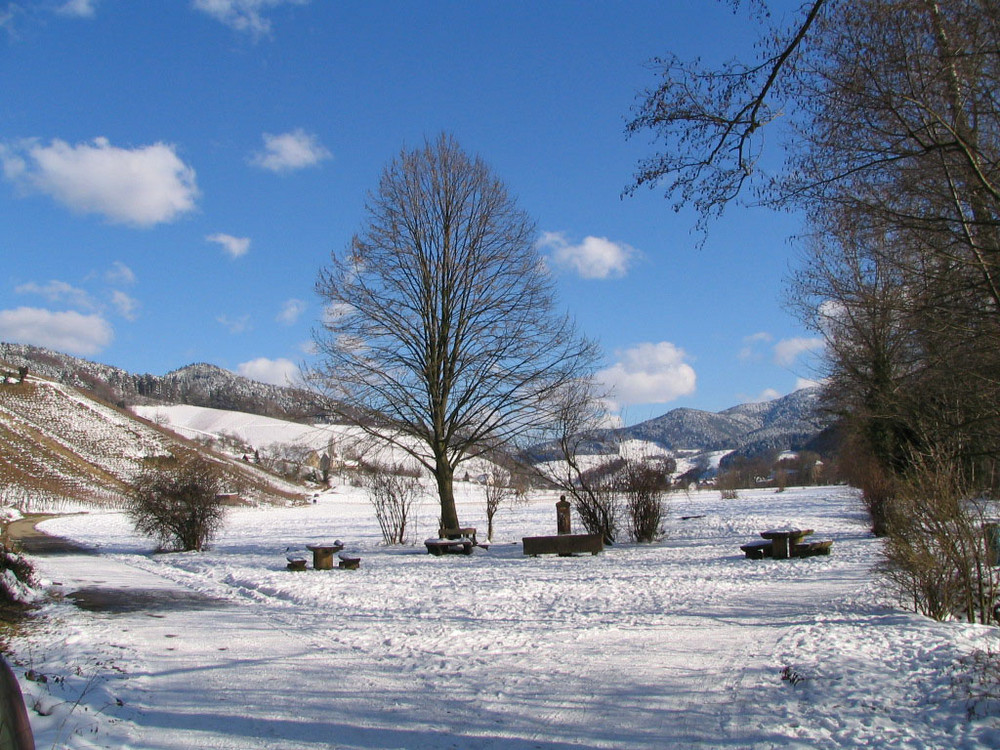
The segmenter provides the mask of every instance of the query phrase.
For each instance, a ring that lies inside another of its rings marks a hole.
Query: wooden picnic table
[[[313,554],[313,566],[315,570],[331,570],[333,567],[333,554],[342,550],[344,546],[340,541],[330,543],[322,543],[306,544],[307,549],[311,550]]]
[[[772,529],[760,533],[760,537],[771,541],[771,556],[776,559],[787,559],[792,556],[795,545],[799,544],[804,537],[813,534],[813,529],[785,528],[781,529]]]

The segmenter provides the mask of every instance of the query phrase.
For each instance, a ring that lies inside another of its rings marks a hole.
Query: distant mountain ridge
[[[159,403],[182,404],[238,411],[291,420],[314,420],[319,410],[317,396],[304,389],[278,386],[254,381],[213,365],[202,363],[189,365],[161,376],[131,373],[123,369],[98,363],[36,346],[0,342],[0,361],[12,367],[27,366],[30,371],[69,386],[89,391],[105,401],[122,406]]]
[[[134,374],[120,368],[93,362],[35,346],[0,343],[0,362],[15,368],[26,364],[32,372],[71,386],[87,390],[108,402],[120,405],[181,404],[244,412],[294,421],[315,421],[320,412],[318,396],[302,389],[277,386],[253,381],[216,366],[202,363],[189,365],[161,376]],[[734,451],[750,456],[775,451],[804,449],[831,424],[819,409],[819,388],[803,389],[771,401],[740,404],[717,413],[688,408],[673,409],[663,415],[632,426],[601,432],[583,446],[583,453],[617,453],[617,445],[626,440],[642,440],[674,452]],[[550,452],[551,447],[538,446],[539,457]]]
[[[614,437],[647,441],[673,451],[690,450],[711,451],[734,450],[747,455],[755,455],[771,451],[800,449],[831,425],[831,419],[820,410],[820,388],[813,387],[799,390],[772,401],[741,404],[716,413],[687,408],[674,409],[660,417],[614,431]]]
[[[630,441],[650,443],[668,452],[705,455],[726,450],[748,456],[809,449],[818,451],[819,439],[831,426],[832,420],[820,409],[820,389],[815,387],[797,391],[772,401],[741,404],[719,412],[711,412],[689,408],[674,409],[661,416],[627,427],[599,431],[579,446],[580,453],[593,455],[618,454],[622,445]],[[536,460],[547,460],[556,457],[555,444],[536,445],[531,451]]]

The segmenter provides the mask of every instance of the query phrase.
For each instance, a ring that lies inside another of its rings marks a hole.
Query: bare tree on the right
[[[757,59],[712,70],[667,57],[659,82],[642,96],[628,130],[654,134],[664,148],[641,164],[632,188],[665,184],[675,203],[699,208],[703,227],[733,202],[756,202],[801,212],[806,218],[803,254],[788,291],[791,304],[826,341],[825,390],[828,407],[842,417],[867,498],[873,501],[875,530],[891,536],[921,533],[914,515],[892,507],[897,501],[917,509],[912,497],[942,484],[927,475],[947,471],[949,491],[961,499],[1000,490],[1000,101],[1000,1],[990,0],[810,0],[788,28],[769,28]],[[759,169],[770,144],[786,149],[784,164],[770,175]],[[960,606],[953,616],[979,617],[985,608]],[[749,2],[764,24],[766,2]]]

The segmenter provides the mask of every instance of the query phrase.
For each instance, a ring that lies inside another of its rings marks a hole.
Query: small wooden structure
[[[339,569],[351,570],[355,570],[359,568],[361,560],[360,556],[347,553],[340,553],[338,556],[339,560],[338,565]]]
[[[317,570],[329,570],[333,568],[333,553],[340,552],[344,546],[339,540],[331,543],[321,543],[309,544],[305,546],[313,553],[313,567]]]
[[[478,530],[474,527],[447,528],[441,527],[439,530],[439,539],[450,540],[459,540],[465,538],[470,539],[474,546],[478,545],[476,535]]]
[[[805,537],[813,533],[813,529],[784,528],[782,529],[774,529],[765,531],[760,534],[763,539],[771,541],[772,556],[776,559],[786,559],[792,556],[792,551],[796,545],[800,544],[801,540]]]
[[[524,537],[522,541],[524,555],[536,556],[544,554],[555,554],[561,556],[571,556],[576,554],[589,553],[595,556],[604,549],[603,534],[560,534],[551,536]]]
[[[438,538],[434,539],[432,538],[425,540],[425,545],[429,554],[440,556],[446,554],[460,554],[471,555],[474,542],[468,536],[455,539]]]
[[[804,541],[806,537],[814,534],[812,529],[784,528],[764,531],[760,535],[763,539],[743,544],[740,548],[748,559],[762,559],[767,556],[776,559],[787,559],[795,557],[807,557],[817,555],[829,555],[833,544],[833,540],[811,541]]]
[[[761,559],[772,556],[772,543],[767,540],[759,540],[746,543],[739,548],[744,552],[746,557],[750,559]]]
[[[833,540],[817,540],[796,544],[792,551],[792,557],[806,557],[818,555],[829,555],[833,544]]]
[[[566,499],[564,494],[556,504],[557,520],[557,534],[562,535],[567,535],[572,534],[571,511],[571,505]]]
[[[291,571],[302,571],[306,570],[307,558],[300,555],[289,555],[287,558],[287,569]]]

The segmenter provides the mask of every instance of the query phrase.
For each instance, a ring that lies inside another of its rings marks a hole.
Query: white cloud
[[[112,303],[120,315],[127,320],[134,321],[138,316],[139,302],[129,295],[119,290],[112,291]]]
[[[796,382],[795,391],[799,390],[816,387],[824,385],[825,381],[799,377]]]
[[[286,4],[306,4],[310,0],[194,0],[193,4],[194,8],[207,14],[235,30],[249,33],[256,37],[269,35],[271,31],[271,21],[262,14],[267,10]]]
[[[774,400],[779,398],[782,396],[781,392],[773,388],[766,388],[757,396],[750,400],[756,403],[761,403]]]
[[[43,297],[49,302],[55,304],[63,303],[69,306],[91,311],[98,307],[88,292],[62,281],[53,280],[44,285],[31,282],[17,286],[14,290],[16,294],[35,294]]]
[[[225,327],[232,334],[241,334],[246,332],[251,329],[250,321],[251,319],[249,314],[234,318],[223,315],[217,316],[216,321]]]
[[[808,338],[800,337],[799,338],[783,339],[774,345],[774,360],[776,364],[787,367],[792,366],[800,356],[806,353],[824,348],[824,339],[816,337]]]
[[[105,273],[105,280],[110,284],[132,285],[136,283],[136,277],[133,271],[126,265],[119,261],[114,261],[110,270]]]
[[[5,176],[23,190],[41,192],[79,213],[103,214],[110,222],[146,227],[170,221],[194,208],[198,193],[194,171],[177,156],[174,146],[162,143],[130,149],[112,146],[106,138],[97,138],[93,142],[72,145],[56,138],[48,147],[32,140],[13,147],[0,145],[0,154]]]
[[[562,232],[544,232],[538,242],[538,247],[548,250],[551,261],[555,266],[571,270],[587,279],[621,278],[627,273],[630,263],[639,254],[635,249],[625,244],[612,242],[606,238],[588,236],[579,244],[571,244]]]
[[[85,17],[87,18],[95,16],[95,8],[96,0],[69,0],[57,8],[57,12],[63,15],[77,17]]]
[[[250,379],[281,386],[298,385],[301,381],[299,367],[292,361],[284,358],[272,359],[261,357],[238,365],[237,371],[241,375]]]
[[[768,344],[773,340],[773,336],[766,332],[759,332],[743,338],[743,347],[738,354],[738,359],[742,361],[751,361],[760,359],[761,355],[758,349],[758,345]]]
[[[324,160],[331,158],[332,154],[313,136],[300,128],[290,132],[276,135],[265,133],[263,137],[265,147],[264,151],[255,153],[250,162],[255,166],[275,172],[287,172],[313,166]]]
[[[278,321],[287,325],[291,325],[295,323],[304,311],[306,307],[305,303],[301,300],[293,298],[286,301],[277,317]]]
[[[96,354],[110,344],[113,339],[113,330],[110,324],[98,314],[85,315],[75,311],[59,312],[36,308],[23,307],[11,310],[0,310],[0,340],[36,345],[72,354],[85,356]]]
[[[235,259],[241,257],[247,253],[251,242],[249,238],[240,238],[224,233],[217,233],[206,236],[205,240],[221,245],[225,252]]]
[[[696,372],[686,361],[687,355],[683,350],[668,342],[654,343],[643,343],[618,354],[620,362],[598,373],[597,378],[610,388],[618,404],[622,405],[656,403],[665,403],[694,392],[696,385]]]

